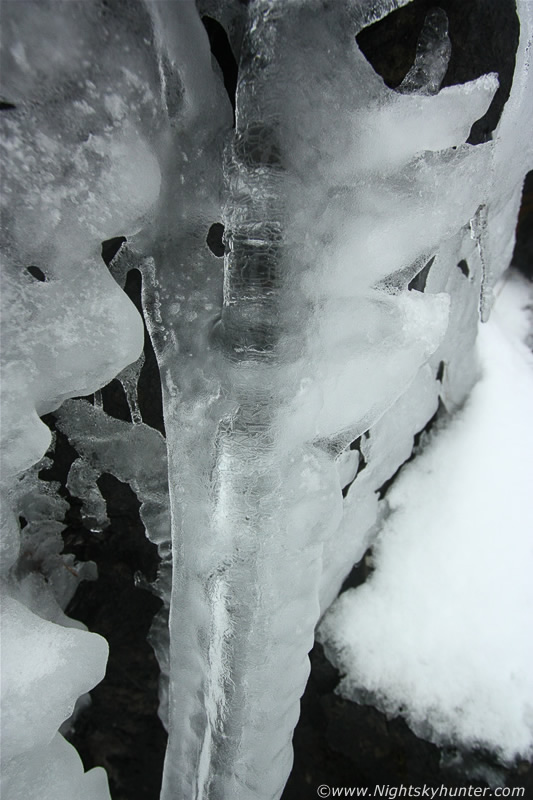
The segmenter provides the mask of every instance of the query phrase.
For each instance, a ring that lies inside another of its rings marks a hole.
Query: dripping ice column
[[[275,125],[263,122],[269,111],[250,99],[243,88],[238,97],[236,138],[227,166],[227,238],[230,250],[226,258],[222,315],[216,323],[213,308],[220,299],[216,260],[205,247],[205,232],[217,213],[217,166],[220,138],[212,128],[222,101],[203,97],[202,107],[211,109],[209,119],[195,120],[194,131],[204,131],[201,142],[186,132],[184,116],[175,122],[179,146],[166,170],[167,186],[163,204],[174,212],[158,233],[153,272],[146,271],[145,305],[161,370],[168,449],[174,552],[170,627],[170,684],[169,739],[162,790],[163,800],[276,799],[281,793],[292,763],[290,739],[299,714],[298,702],[308,675],[308,655],[318,614],[317,589],[321,566],[321,544],[309,544],[316,536],[316,520],[326,492],[332,492],[318,455],[307,451],[296,456],[286,451],[277,426],[277,414],[290,390],[291,354],[285,324],[279,311],[284,269],[281,236],[284,214],[280,184],[286,179],[276,154]],[[248,24],[248,37],[261,36],[260,25]],[[210,62],[198,35],[197,56]],[[255,123],[247,109],[261,108],[261,119]],[[187,33],[189,42],[196,33],[192,22]],[[248,39],[243,48],[256,46]]]

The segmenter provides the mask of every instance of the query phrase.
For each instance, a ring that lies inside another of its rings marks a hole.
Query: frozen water
[[[43,581],[19,574],[16,476],[42,458],[51,438],[38,417],[74,396],[96,391],[120,372],[134,424],[120,423],[82,401],[65,402],[57,423],[80,451],[68,481],[97,525],[106,523],[101,499],[89,484],[104,470],[128,482],[138,494],[148,534],[165,557],[158,585],[169,607],[169,627],[159,618],[159,656],[169,684],[161,709],[170,734],[161,798],[277,798],[292,765],[290,741],[308,671],[307,657],[317,620],[366,546],[384,509],[375,493],[410,454],[414,437],[441,402],[451,411],[462,403],[476,380],[475,346],[478,306],[489,312],[491,283],[509,262],[521,180],[530,162],[523,124],[529,120],[527,42],[531,34],[531,4],[518,2],[523,27],[515,83],[495,139],[475,147],[466,144],[472,124],[485,113],[499,84],[495,74],[439,90],[450,53],[446,20],[439,10],[428,14],[413,66],[398,92],[387,88],[354,43],[358,31],[406,2],[334,3],[317,11],[311,0],[256,0],[254,4],[199,3],[226,21],[231,44],[241,56],[235,119],[195,3],[81,3],[51,4],[4,2],[4,96],[18,108],[1,116],[5,170],[3,313],[3,481],[14,514],[5,514],[3,543],[10,594],[35,609]],[[118,285],[132,267],[142,271],[142,306],[161,374],[166,442],[141,422],[136,396],[143,332],[140,317]],[[111,276],[98,257],[102,239],[127,237]],[[225,261],[206,247],[207,231],[219,219],[224,223]],[[60,522],[55,516],[38,524],[47,535],[40,544],[53,562]],[[59,609],[70,588],[58,585],[52,596]],[[48,615],[58,613],[51,600],[41,601]],[[20,625],[32,631],[33,617],[21,616]],[[468,261],[469,276],[456,268]]]
[[[63,738],[60,734],[56,734],[49,744],[32,750],[30,757],[26,754],[13,759],[3,770],[2,791],[8,800],[84,800],[111,800],[105,770],[99,766],[84,773],[81,760],[74,747]]]
[[[83,500],[81,512],[82,519],[86,520],[92,529],[101,530],[109,524],[106,508],[106,504],[96,483],[99,476],[98,471],[87,462],[78,457],[72,464],[69,471],[66,487],[72,496]]]
[[[102,26],[98,3],[73,2],[60,6],[6,1],[2,8],[2,98],[16,107],[1,113],[2,201],[1,435],[2,529],[2,795],[9,799],[34,797],[70,800],[74,797],[109,798],[105,775],[100,769],[83,777],[83,767],[73,748],[55,734],[59,726],[70,714],[78,696],[103,678],[108,648],[104,640],[77,628],[62,611],[82,577],[88,577],[91,565],[75,570],[72,557],[61,557],[62,502],[37,488],[38,481],[19,480],[20,473],[40,460],[50,444],[50,432],[38,417],[58,407],[65,398],[94,391],[105,384],[139,355],[144,340],[140,315],[109,274],[100,257],[100,243],[111,236],[138,229],[158,198],[160,171],[147,139],[153,132],[154,100],[148,84],[136,80],[136,64],[146,62],[146,50],[126,14],[120,25]],[[18,514],[29,522],[20,535]],[[28,572],[29,564],[41,565],[41,574]]]
[[[71,800],[76,786],[69,773],[76,772],[76,782],[87,787],[87,798],[102,800],[108,797],[105,773],[83,776],[83,768],[75,750],[56,733],[61,723],[71,715],[77,697],[90,689],[103,678],[109,648],[104,639],[96,634],[46,621],[2,591],[1,602],[2,661],[1,678],[2,712],[1,717],[2,795],[10,799],[44,796],[58,800]],[[56,754],[57,758],[43,770],[43,761]]]
[[[162,599],[164,605],[153,621],[150,638],[161,668],[159,713],[164,725],[168,728],[168,654],[169,648],[168,615],[171,586],[171,529],[168,487],[168,471],[166,445],[160,433],[141,422],[132,425],[108,416],[99,408],[82,401],[66,401],[57,413],[58,428],[67,435],[81,457],[74,462],[69,473],[68,484],[73,494],[86,499],[85,505],[86,513],[94,518],[99,507],[99,493],[95,479],[108,472],[132,487],[141,503],[140,514],[148,538],[157,546],[161,560],[157,578],[152,588]],[[92,503],[90,508],[87,504],[87,497]]]
[[[418,41],[415,62],[399,86],[399,91],[407,93],[413,92],[428,94],[434,94],[438,92],[448,67],[451,53],[451,44],[448,34],[448,22],[446,14],[441,8],[435,8],[428,13]]]
[[[374,703],[391,715],[402,714],[416,733],[439,744],[489,748],[507,763],[518,756],[528,759],[533,753],[533,631],[531,621],[533,590],[531,585],[533,512],[531,506],[533,355],[514,332],[531,324],[530,313],[521,310],[533,301],[532,286],[515,278],[498,289],[499,296],[490,323],[480,330],[479,338],[483,375],[466,404],[447,425],[438,430],[422,454],[404,470],[386,497],[390,511],[373,548],[374,571],[363,587],[343,593],[323,620],[318,636],[343,676],[339,691],[347,698]]]

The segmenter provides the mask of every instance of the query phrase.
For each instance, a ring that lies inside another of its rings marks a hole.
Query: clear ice
[[[292,765],[291,739],[308,673],[315,626],[370,541],[381,513],[377,491],[411,453],[413,439],[442,402],[449,411],[460,405],[476,380],[475,343],[479,305],[487,316],[492,285],[510,261],[523,177],[530,165],[531,97],[528,44],[533,31],[531,2],[517,1],[522,30],[513,87],[492,142],[467,144],[472,124],[486,113],[499,83],[495,74],[440,90],[451,49],[444,12],[432,11],[424,23],[414,63],[397,91],[387,87],[356,45],[356,34],[406,1],[319,4],[313,0],[256,0],[247,6],[228,0],[40,3],[4,0],[3,13],[1,148],[4,163],[2,333],[3,648],[16,690],[5,689],[8,713],[2,713],[7,798],[33,797],[50,758],[57,765],[47,798],[109,797],[102,771],[83,774],[78,756],[56,731],[79,696],[102,678],[106,654],[101,637],[65,626],[66,589],[45,600],[51,588],[30,575],[20,579],[21,509],[41,494],[35,468],[51,443],[41,416],[60,407],[57,424],[79,451],[68,482],[95,527],[107,524],[102,498],[91,483],[105,470],[130,483],[140,499],[147,533],[163,558],[158,587],[166,605],[152,632],[165,681],[160,712],[169,732],[161,800],[279,798]],[[143,327],[140,315],[121,288],[129,269],[141,270],[143,313],[160,369],[166,441],[143,423],[135,392],[142,364]],[[201,20],[202,13],[220,19],[240,57],[235,117]],[[133,423],[107,419],[103,409],[72,398],[95,393],[117,375],[125,387]],[[39,540],[56,542],[49,558],[59,559],[60,510],[47,495],[46,512],[31,523]],[[99,255],[102,240],[126,236],[109,273]],[[224,260],[206,247],[206,235],[214,222],[224,223]],[[43,647],[51,650],[43,675],[34,675]]]

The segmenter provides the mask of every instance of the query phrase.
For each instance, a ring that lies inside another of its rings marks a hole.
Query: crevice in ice
[[[125,368],[116,378],[122,386],[128,407],[131,422],[139,425],[143,420],[139,402],[139,381],[141,373],[145,363],[144,348],[143,351],[137,360]],[[135,305],[143,320],[144,326],[144,335],[145,345],[149,338],[144,318],[142,306],[142,278],[138,269],[130,269],[126,274],[126,278],[124,288],[125,292]],[[159,373],[157,373],[157,378],[159,382]]]
[[[103,403],[103,409],[108,415],[120,420],[127,422],[132,422],[131,411],[127,400],[126,393],[122,384],[118,379],[115,379],[101,389],[101,395]]]
[[[101,256],[108,267],[118,252],[123,243],[127,241],[126,237],[122,236],[119,236],[103,241],[101,245]]]
[[[372,547],[369,547],[364,554],[363,558],[359,562],[355,564],[343,583],[339,593],[339,595],[349,589],[355,589],[364,583],[372,573],[374,570],[374,566],[372,552]]]
[[[464,259],[462,259],[458,262],[457,266],[462,273],[467,279],[468,277],[469,279],[470,271],[467,261]]]
[[[150,338],[145,328],[144,363],[139,376],[138,389],[138,396],[139,406],[143,422],[165,436],[165,429],[163,411],[161,383],[159,369],[157,361]]]
[[[236,105],[236,94],[238,75],[238,66],[225,29],[217,20],[210,16],[204,14],[201,18],[209,39],[210,48],[213,56],[221,69],[225,88],[232,106],[234,114]]]
[[[361,449],[361,443],[363,434],[349,444],[348,452],[356,453],[358,460],[355,469],[355,473],[349,482],[343,487],[342,492],[343,498],[347,497],[350,488],[360,473],[366,468],[367,464]]]
[[[512,264],[529,279],[533,281],[533,247],[531,233],[533,226],[533,171],[529,171],[525,177],[522,192],[521,202],[516,231],[516,240],[512,260]]]
[[[45,273],[38,267],[34,265],[30,265],[25,270],[36,280],[40,282],[46,282],[47,279]]]
[[[121,263],[122,256],[119,252],[123,244],[127,241],[125,237],[116,237],[102,243],[102,257],[117,281],[122,284],[125,292],[136,307],[143,320],[144,330],[144,349],[138,360],[127,367],[112,381],[95,395],[95,405],[102,407],[110,416],[123,421],[137,424],[143,422],[161,433],[165,436],[160,372],[150,336],[147,329],[142,301],[142,276],[140,270],[136,268],[129,269]],[[127,263],[127,253],[125,257]]]
[[[436,380],[442,383],[444,378],[445,371],[446,365],[444,361],[440,361],[436,375]]]
[[[17,106],[13,104],[5,101],[0,101],[0,111],[5,111],[16,110]]]
[[[150,336],[147,328],[142,301],[142,284],[144,279],[138,269],[130,269],[127,274],[126,283],[124,289],[127,294],[135,305],[143,320],[144,330],[144,348],[141,356],[142,362],[136,385],[136,397],[141,421],[158,431],[165,436],[161,382],[159,367]]]
[[[386,480],[377,490],[379,500],[383,500],[391,487],[405,466],[412,461],[421,451],[425,445],[427,438],[435,426],[437,422],[447,416],[448,412],[441,398],[439,397],[437,410],[424,426],[414,435],[412,451],[410,455],[398,468],[391,477]]]
[[[223,257],[225,252],[224,239],[223,241],[224,231],[224,224],[217,222],[211,225],[206,238],[206,242],[211,252],[217,257]]]
[[[429,253],[425,253],[415,259],[412,263],[397,270],[388,275],[377,283],[374,288],[395,295],[399,294],[407,290],[415,289],[424,292],[429,272],[435,260],[435,256],[429,256]]]
[[[491,72],[497,73],[500,85],[486,114],[472,125],[468,143],[479,144],[491,139],[510,93],[514,70],[514,55],[518,47],[519,23],[514,0],[473,0],[467,4],[462,0],[414,0],[363,29],[356,37],[358,46],[368,61],[390,89],[398,89],[415,63],[417,52],[417,44],[427,15],[437,7],[444,11],[449,20],[449,35],[452,47],[448,67],[442,81],[442,87],[464,84]]]
[[[413,290],[420,292],[425,292],[426,285],[430,270],[435,260],[435,256],[433,256],[408,284],[408,290],[412,291]]]

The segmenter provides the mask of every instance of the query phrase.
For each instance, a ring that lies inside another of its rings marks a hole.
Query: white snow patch
[[[344,677],[339,690],[344,697],[374,703],[391,715],[401,713],[416,733],[439,744],[488,747],[504,762],[533,755],[533,637],[532,633],[533,575],[533,357],[526,344],[533,288],[525,280],[513,275],[496,289],[497,301],[489,323],[480,327],[479,348],[484,373],[464,408],[434,437],[422,454],[406,467],[388,494],[391,511],[374,548],[375,571],[364,585],[341,595],[323,621],[318,636]]]

